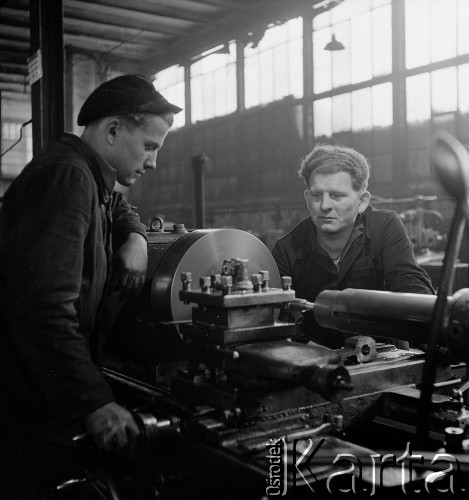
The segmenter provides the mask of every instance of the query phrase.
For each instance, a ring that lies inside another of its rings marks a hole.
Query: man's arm
[[[415,257],[412,244],[408,236],[404,226],[398,214],[390,212],[390,217],[384,229],[381,246],[381,255],[380,259],[382,264],[386,289],[390,291],[429,294],[433,294],[434,290],[428,275],[417,263]]]
[[[121,287],[129,291],[137,290],[145,283],[148,259],[147,254],[147,239],[145,227],[140,221],[139,217],[129,204],[125,201],[121,193],[113,193],[113,204],[112,208],[113,214],[113,238],[114,242],[113,275],[111,282],[112,285]]]

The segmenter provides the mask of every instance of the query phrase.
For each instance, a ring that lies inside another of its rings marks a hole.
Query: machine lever
[[[440,276],[437,299],[433,311],[432,322],[428,337],[428,345],[422,379],[422,385],[419,409],[418,439],[423,446],[427,443],[429,433],[429,422],[428,417],[431,407],[433,387],[438,363],[438,346],[449,321],[448,295],[452,289],[455,270],[456,259],[460,249],[465,223],[465,218],[468,219],[469,171],[469,154],[462,144],[451,135],[441,130],[436,137],[432,150],[431,160],[440,181],[449,194],[456,199],[456,207],[451,224],[445,256]]]
[[[440,181],[451,196],[456,199],[456,208],[451,223],[445,255],[438,288],[438,294],[433,312],[432,323],[428,337],[428,345],[422,379],[422,388],[420,398],[419,414],[418,437],[421,444],[425,445],[428,439],[429,429],[428,417],[431,408],[433,387],[438,361],[438,345],[449,321],[448,296],[453,286],[454,273],[456,260],[461,244],[466,219],[468,218],[469,173],[469,154],[464,146],[450,134],[441,130],[436,137],[432,151],[431,160]]]

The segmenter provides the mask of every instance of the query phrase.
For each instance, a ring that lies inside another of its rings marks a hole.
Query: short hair
[[[136,128],[143,128],[147,126],[153,116],[159,116],[171,127],[173,123],[174,119],[174,113],[168,112],[160,115],[156,115],[152,113],[132,113],[119,115],[115,116],[120,119],[129,131],[130,131]]]
[[[351,148],[336,144],[335,145],[319,143],[313,147],[311,152],[302,159],[298,172],[299,176],[303,179],[308,188],[313,173],[325,175],[340,172],[346,172],[350,174],[352,181],[352,186],[355,191],[363,191],[367,190],[370,171],[370,167],[368,162],[364,155]]]

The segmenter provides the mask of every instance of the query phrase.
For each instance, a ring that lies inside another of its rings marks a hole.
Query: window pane
[[[457,21],[458,43],[458,54],[460,55],[469,53],[469,31],[468,27],[469,13],[469,2],[466,0],[458,0],[457,11]]]
[[[274,85],[273,78],[273,50],[269,49],[264,51],[260,55],[259,59],[260,69],[260,87],[262,90],[260,98],[260,103],[264,103],[273,101],[274,97],[273,86]]]
[[[465,64],[458,67],[458,85],[459,101],[458,105],[460,113],[469,113],[469,64]]]
[[[10,152],[9,154],[4,156],[2,160],[1,176],[5,179],[12,179],[21,173],[25,165],[32,157],[32,124],[25,125],[21,131],[22,122],[10,121],[3,121],[1,130],[2,140],[4,140],[3,149],[5,150],[10,147],[22,136],[22,138]],[[16,100],[7,101],[6,107],[10,108],[16,106]]]
[[[200,119],[209,118],[215,116],[215,105],[214,100],[215,96],[214,87],[214,72],[211,71],[204,75],[201,81],[203,86],[202,90],[204,98],[204,112]]]
[[[407,122],[416,122],[429,120],[431,116],[430,97],[430,77],[429,73],[425,73],[407,78],[406,84],[407,106]]]
[[[432,107],[433,113],[442,113],[450,111],[455,111],[457,108],[457,78],[456,67],[451,67],[432,72],[431,76],[432,100]]]
[[[257,58],[253,57],[249,57],[245,59],[245,79],[246,83],[245,88],[245,104],[246,108],[248,108],[256,105],[260,102],[259,95],[259,67],[257,63]]]
[[[371,14],[369,11],[361,15],[351,19],[351,56],[352,78],[352,83],[355,83],[371,79],[372,75],[372,58],[371,43],[372,39],[371,34]]]
[[[406,0],[405,5],[405,32],[406,46],[405,50],[406,56],[406,68],[413,68],[430,63],[430,44],[429,27],[430,5],[430,1],[412,0]]]
[[[226,83],[226,91],[225,108],[227,114],[236,111],[237,95],[236,72],[236,65],[230,65],[225,75]]]
[[[431,52],[431,62],[443,60],[456,56],[456,10],[457,2],[445,0],[432,0],[430,10],[430,23],[431,45],[430,54]]]
[[[314,120],[314,133],[315,137],[324,136],[332,136],[331,103],[331,98],[326,98],[315,101],[313,106]]]
[[[335,24],[363,13],[371,9],[371,4],[370,0],[345,0],[338,5],[332,9],[332,24]]]
[[[299,17],[285,23],[268,29],[257,47],[248,46],[244,49],[245,67],[245,104],[247,108],[272,101],[290,95],[301,98],[303,94],[302,57],[302,21]]]
[[[393,107],[392,84],[390,82],[379,85],[372,86],[373,114],[373,126],[378,127],[386,127],[392,125],[393,121]]]
[[[313,30],[319,30],[330,25],[330,15],[331,11],[329,10],[313,17]]]
[[[351,106],[350,93],[335,95],[332,99],[332,112],[333,110],[332,119],[332,132],[335,133],[347,131],[351,130]]]
[[[281,44],[284,44],[287,40],[287,30],[285,24],[281,25],[275,26],[266,30],[264,36],[259,44],[260,49],[272,48]]]
[[[154,86],[164,97],[172,103],[180,107],[184,110],[185,106],[185,92],[184,67],[178,65],[174,65],[159,72],[155,75]],[[183,110],[174,116],[174,120],[173,129],[180,127],[185,125],[185,114]]]
[[[345,46],[345,50],[332,52],[332,67],[333,79],[332,84],[334,89],[335,88],[352,83],[351,82],[350,53],[350,22],[348,20],[334,26],[334,31],[337,40],[341,42]]]
[[[196,121],[195,117],[203,117],[204,109],[204,97],[202,89],[202,79],[199,75],[198,77],[193,77],[190,82],[191,88],[191,107],[192,121]]]
[[[331,40],[331,28],[326,28],[313,32],[313,58],[314,64],[313,79],[314,93],[318,94],[319,93],[330,90],[332,88],[331,75],[331,52],[324,50],[325,45]]]
[[[388,74],[391,72],[392,68],[392,50],[391,52],[392,42],[391,15],[391,8],[390,4],[372,11],[373,27],[373,76],[378,76]]]
[[[274,93],[274,99],[280,99],[288,94],[288,73],[286,70],[288,67],[288,48],[286,44],[281,45],[277,46],[273,49],[273,69]]]
[[[358,131],[372,128],[372,113],[371,88],[366,88],[352,92],[352,131]]]
[[[190,69],[191,77],[192,118],[193,122],[227,114],[235,111],[237,106],[236,97],[236,46],[233,42],[228,45],[228,52],[224,51],[226,46],[220,46],[219,51],[214,52],[204,57],[200,60],[192,64]],[[195,102],[198,97],[201,102]]]
[[[293,96],[300,99],[303,95],[303,46],[302,39],[298,39],[296,40],[292,40],[289,46],[289,85],[290,91]]]

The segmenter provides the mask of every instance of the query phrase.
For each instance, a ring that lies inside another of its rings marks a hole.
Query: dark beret
[[[168,102],[154,87],[153,83],[149,79],[144,76],[135,74],[129,74],[120,76],[103,83],[94,90],[89,96],[83,105],[78,115],[77,122],[79,126],[87,125],[97,119],[109,116],[134,113],[150,113],[158,115],[163,115],[167,113],[177,113],[181,111],[181,108]]]

